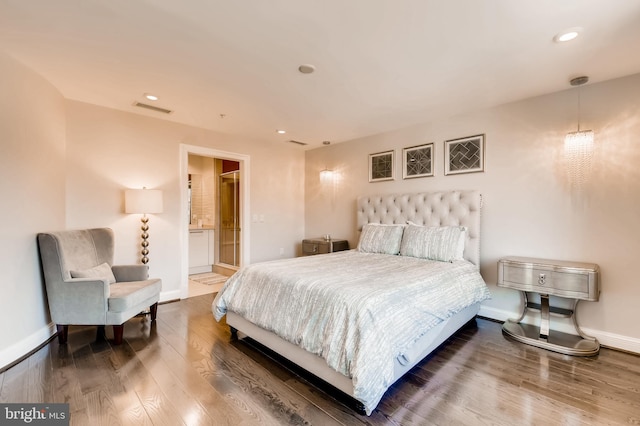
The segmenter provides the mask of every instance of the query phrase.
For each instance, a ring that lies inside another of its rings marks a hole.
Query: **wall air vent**
[[[144,108],[149,110],[166,114],[170,114],[174,111],[167,109],[139,102],[138,103],[137,101],[133,103],[133,106]]]
[[[304,146],[308,145],[307,143],[299,141],[294,140],[290,140],[287,142],[294,144],[301,145],[299,146]]]

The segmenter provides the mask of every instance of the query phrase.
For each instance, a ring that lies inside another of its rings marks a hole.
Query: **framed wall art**
[[[394,180],[394,150],[384,152],[369,154],[369,182],[374,182],[390,180]]]
[[[403,179],[426,177],[434,176],[434,144],[432,143],[411,147],[403,148]]]
[[[484,156],[485,134],[473,136],[445,141],[445,175],[449,175],[484,171]]]

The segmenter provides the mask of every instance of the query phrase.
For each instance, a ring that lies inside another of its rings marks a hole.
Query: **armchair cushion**
[[[160,293],[161,287],[161,281],[158,279],[150,279],[152,280],[125,282],[117,282],[109,286],[110,294],[108,300],[108,310],[111,312],[124,312],[142,303]]]
[[[113,265],[111,268],[117,282],[143,281],[149,279],[148,272],[148,265]]]
[[[78,271],[74,270],[70,270],[70,274],[72,278],[97,278],[106,279],[110,285],[116,282],[116,277],[115,277],[111,267],[108,263],[105,262],[92,268],[82,270]]]
[[[71,278],[70,271],[72,270],[79,271],[89,269],[106,262],[110,265],[113,265],[114,249],[113,230],[106,228],[97,228],[99,229],[65,231],[45,234],[45,236],[50,235],[53,240],[55,255],[55,260],[59,266],[55,265],[61,270],[62,278],[66,280]]]

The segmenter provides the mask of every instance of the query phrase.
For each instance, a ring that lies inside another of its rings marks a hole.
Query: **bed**
[[[230,278],[214,300],[212,310],[217,321],[224,316],[232,331],[251,338],[355,399],[359,411],[369,415],[391,385],[475,316],[482,301],[490,296],[479,272],[480,227],[482,196],[476,191],[447,191],[439,192],[360,197],[357,201],[357,219],[359,234],[358,249],[314,256],[264,262],[243,267]]]

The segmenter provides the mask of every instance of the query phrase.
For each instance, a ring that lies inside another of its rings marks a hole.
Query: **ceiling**
[[[51,81],[66,98],[164,119],[266,142],[302,141],[313,149],[326,140],[337,143],[476,109],[567,89],[571,78],[587,74],[593,83],[640,72],[640,0],[299,0],[0,0],[0,49]],[[583,33],[573,41],[562,44],[553,42],[554,35],[570,27],[583,27]],[[173,110],[169,115],[134,107],[135,100]],[[313,64],[317,70],[310,75],[298,72],[300,64]],[[160,96],[154,103],[143,98],[144,92]],[[275,129],[286,129],[286,135],[277,134]]]

